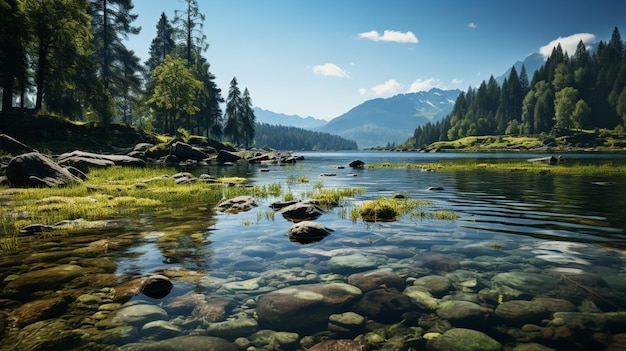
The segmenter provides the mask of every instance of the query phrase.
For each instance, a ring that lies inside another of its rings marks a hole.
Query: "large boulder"
[[[303,284],[276,290],[265,295],[260,298],[257,307],[257,313],[260,326],[274,330],[295,331],[318,327],[326,327],[330,315],[345,312],[362,296],[361,290],[351,285],[343,283],[333,283],[329,284]]]
[[[172,144],[171,147],[171,154],[176,156],[179,160],[195,160],[200,161],[205,159],[209,156],[201,150],[186,143],[178,141]]]
[[[239,161],[242,157],[240,155],[235,152],[233,152],[225,150],[220,150],[217,156],[217,161],[221,163],[231,162],[235,162]]]
[[[328,228],[318,223],[310,221],[304,221],[293,224],[289,230],[288,229],[287,235],[290,241],[303,244],[315,243],[320,241],[331,233],[333,229]]]
[[[59,165],[49,158],[37,152],[31,152],[25,154],[19,155],[11,159],[6,169],[6,175],[11,186],[16,187],[42,187],[65,186],[80,180],[66,169]]]
[[[315,203],[311,201],[303,201],[282,208],[280,212],[284,218],[295,223],[303,221],[315,220],[324,214],[324,210]]]

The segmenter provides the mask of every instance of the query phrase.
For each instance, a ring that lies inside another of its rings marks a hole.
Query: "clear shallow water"
[[[488,160],[513,158],[525,159],[537,156],[522,154],[436,154],[369,152],[339,153],[302,153],[306,160],[287,166],[242,164],[232,167],[211,167],[194,171],[218,176],[239,176],[248,178],[255,185],[281,184],[283,189],[304,200],[317,182],[328,188],[364,187],[367,191],[315,220],[335,231],[317,244],[301,245],[290,242],[285,235],[292,224],[277,214],[272,216],[269,206],[276,198],[257,198],[258,206],[249,212],[234,214],[215,213],[204,204],[192,204],[175,218],[164,214],[129,221],[126,230],[138,233],[136,242],[116,259],[115,273],[127,278],[160,273],[170,276],[176,275],[172,292],[160,301],[137,295],[129,303],[143,302],[164,306],[191,292],[205,295],[209,299],[226,297],[232,300],[232,315],[253,310],[259,297],[268,292],[285,286],[332,281],[346,281],[350,272],[339,272],[329,267],[329,260],[335,256],[362,254],[377,268],[391,269],[407,280],[429,275],[450,276],[454,283],[466,284],[466,280],[454,281],[454,272],[473,272],[478,281],[475,286],[453,289],[448,299],[493,288],[488,281],[501,272],[531,272],[545,275],[554,270],[573,269],[592,275],[605,282],[582,292],[577,286],[563,284],[559,298],[570,299],[577,307],[591,301],[599,312],[623,311],[626,307],[626,273],[624,266],[626,243],[626,179],[611,177],[566,176],[473,172],[443,173],[387,168],[353,170],[346,166],[351,160],[360,159],[368,163],[391,162],[429,163],[459,158]],[[459,214],[457,220],[439,220],[404,216],[398,222],[376,223],[352,222],[347,216],[354,203],[396,193],[406,194],[409,198],[429,201],[425,211],[445,210]],[[433,268],[424,263],[423,256],[432,253],[453,257],[458,264],[454,269]],[[191,316],[169,316],[179,322],[181,335],[193,334],[203,326],[186,320]],[[169,337],[139,332],[115,342],[111,346]],[[593,162],[606,155],[566,155],[567,161]],[[494,333],[493,337],[504,343],[515,339]],[[560,350],[572,346],[566,341],[560,349],[553,339],[550,346]],[[293,181],[300,176],[310,178],[309,183]],[[432,191],[428,187],[442,187],[442,191]],[[626,162],[622,157],[614,162]],[[336,176],[321,176],[332,172]]]

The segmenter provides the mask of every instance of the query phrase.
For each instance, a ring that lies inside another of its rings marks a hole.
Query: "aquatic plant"
[[[357,195],[362,194],[366,192],[366,188],[345,188],[341,189],[327,188],[319,188],[311,194],[311,197],[319,202],[321,206],[328,207],[332,207],[336,206],[340,204],[347,198],[352,198]]]

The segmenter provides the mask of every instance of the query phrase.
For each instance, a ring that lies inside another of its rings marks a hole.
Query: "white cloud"
[[[367,89],[363,88],[360,88],[359,90],[359,94],[362,95],[366,95],[367,93]]]
[[[369,39],[375,41],[381,41],[403,43],[418,43],[418,38],[410,31],[405,32],[405,33],[397,31],[391,30],[385,30],[381,36],[377,31],[373,30],[368,32],[359,33],[359,38]]]
[[[575,52],[578,44],[581,40],[586,45],[593,42],[595,39],[595,35],[590,33],[579,33],[564,37],[560,37],[541,47],[539,51],[544,57],[548,57],[551,55],[553,48],[557,46],[560,42],[563,51],[568,53],[569,55],[573,55]]]
[[[454,78],[451,83],[452,83],[453,86],[457,88],[461,87],[461,85],[462,85],[464,81],[463,80],[458,78]]]
[[[432,78],[422,79],[418,79],[413,82],[410,86],[408,92],[412,92],[427,91],[433,88],[438,88],[443,89],[444,87],[440,79],[431,77]]]
[[[473,22],[469,22],[467,26],[472,29],[478,28],[477,27],[477,25]]]
[[[403,89],[403,85],[397,81],[393,79],[387,81],[382,84],[377,85],[371,88],[370,90],[373,94],[378,96],[385,95],[394,95],[399,93]]]
[[[335,64],[330,63],[326,63],[322,65],[316,65],[313,69],[313,73],[325,76],[331,76],[343,78],[349,78],[348,73]]]

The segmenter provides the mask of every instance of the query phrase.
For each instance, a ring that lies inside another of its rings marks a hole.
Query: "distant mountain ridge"
[[[400,143],[411,136],[416,127],[431,122],[436,122],[441,119],[451,111],[457,98],[461,91],[457,89],[453,90],[444,90],[433,88],[428,91],[400,94],[387,98],[379,98],[366,101],[340,116],[336,117],[323,126],[320,131],[336,134],[348,139],[357,141],[359,148],[364,148],[376,146],[384,146],[391,143]]]
[[[290,115],[274,112],[257,107],[254,107],[254,111],[257,122],[273,125],[291,126],[306,129],[316,129],[323,126],[328,122],[325,120],[319,119],[312,117],[303,117],[296,115]]]

